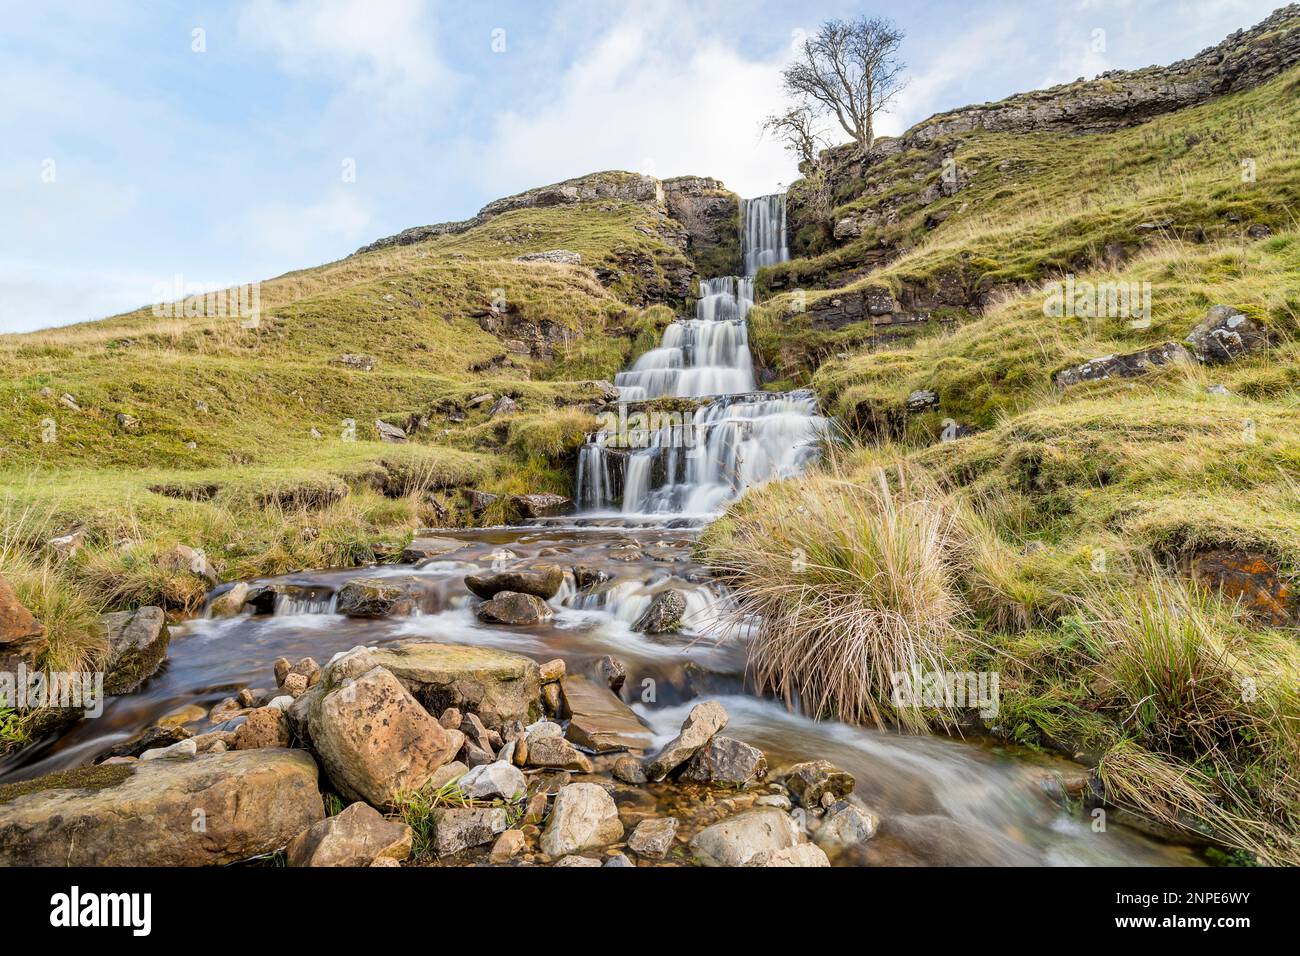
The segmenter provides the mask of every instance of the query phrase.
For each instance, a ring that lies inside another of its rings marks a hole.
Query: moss
[[[68,789],[88,791],[97,791],[117,786],[134,774],[135,766],[128,764],[109,764],[60,771],[29,780],[0,785],[0,806],[24,796],[54,790]]]

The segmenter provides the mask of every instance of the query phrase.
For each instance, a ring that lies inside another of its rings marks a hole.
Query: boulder
[[[400,861],[408,858],[412,849],[413,833],[408,825],[387,819],[366,803],[355,802],[338,814],[316,823],[293,839],[288,845],[286,853],[288,865],[292,867],[314,867],[367,866],[380,857]]]
[[[492,763],[474,767],[461,777],[457,787],[469,798],[487,800],[498,798],[508,801],[527,793],[527,781],[522,772],[506,761],[499,760]]]
[[[690,850],[705,866],[743,866],[760,853],[771,853],[791,848],[804,843],[806,839],[787,813],[775,809],[761,809],[744,812],[701,830],[690,842]]]
[[[513,414],[519,411],[518,403],[514,399],[509,396],[502,396],[493,403],[488,412],[489,419],[494,419],[499,417]]]
[[[531,520],[564,515],[571,512],[573,504],[570,498],[558,494],[538,493],[538,494],[511,495],[509,501],[516,514],[523,520]]]
[[[743,787],[766,776],[767,761],[762,751],[741,741],[721,735],[716,735],[690,758],[680,772],[678,779],[687,782],[729,787]]]
[[[648,779],[641,761],[634,756],[626,755],[616,759],[611,770],[612,776],[616,779],[629,784],[638,785],[646,783]]]
[[[879,826],[879,818],[867,808],[864,801],[850,793],[846,798],[838,801],[829,808],[820,828],[816,831],[815,842],[824,848],[852,846],[865,842],[875,835]]]
[[[219,583],[219,577],[202,550],[193,548],[182,544],[178,544],[170,549],[161,553],[155,558],[155,562],[162,570],[177,573],[191,573],[203,579],[209,586],[214,587]]]
[[[248,750],[272,747],[287,748],[290,743],[290,730],[288,718],[283,711],[268,706],[252,710],[234,733],[234,750]]]
[[[419,608],[426,581],[416,576],[384,577],[375,576],[356,578],[345,583],[337,592],[336,611],[349,617],[368,618],[380,618],[392,615],[408,614]]]
[[[599,659],[596,665],[596,670],[599,676],[616,695],[620,692],[626,680],[627,672],[626,665],[621,661],[608,654]]]
[[[145,607],[134,611],[123,611],[103,615],[101,619],[106,639],[108,654],[104,691],[109,694],[124,694],[133,691],[158,670],[165,658],[170,636],[162,609],[157,607]]]
[[[567,669],[564,659],[556,658],[541,665],[539,672],[539,677],[542,683],[548,683],[561,680],[565,675]]]
[[[672,816],[642,820],[636,827],[628,841],[628,847],[640,856],[653,859],[662,859],[672,847],[678,826],[678,820]]]
[[[600,786],[588,783],[576,783],[563,787],[556,796],[548,824],[541,838],[541,851],[552,857],[560,857],[586,849],[605,846],[621,839],[624,831],[614,799]]]
[[[836,800],[846,797],[853,791],[855,784],[853,776],[825,760],[818,760],[795,764],[787,770],[782,780],[795,803],[807,809],[820,809],[824,795],[829,793]]]
[[[500,834],[489,853],[491,862],[499,864],[505,863],[522,852],[526,846],[526,839],[521,829],[507,829]]]
[[[405,443],[409,440],[405,431],[398,427],[385,422],[381,419],[376,419],[375,424],[376,430],[381,441],[391,443]]]
[[[490,600],[478,606],[476,612],[478,618],[486,623],[519,626],[533,625],[549,621],[555,614],[545,601],[533,595],[503,590]]]
[[[533,595],[547,601],[558,593],[564,581],[563,569],[556,565],[547,564],[527,569],[508,570],[479,574],[468,574],[464,580],[468,589],[480,598],[490,599],[502,592],[515,592]]]
[[[1266,347],[1271,343],[1268,330],[1245,315],[1240,310],[1224,305],[1216,305],[1210,309],[1205,318],[1190,332],[1185,341],[1197,358],[1207,364],[1221,364],[1234,361],[1243,356]]]
[[[631,627],[633,631],[652,634],[672,633],[680,630],[682,617],[686,610],[686,601],[681,593],[671,588],[658,593],[652,600],[650,605]]]
[[[656,781],[661,780],[669,773],[688,760],[714,736],[726,726],[728,717],[724,708],[716,701],[705,701],[692,708],[677,737],[668,743],[646,766],[647,778]]]
[[[404,563],[416,563],[438,557],[459,549],[463,546],[463,542],[449,537],[431,536],[416,536],[402,552],[400,560]]]
[[[906,402],[906,408],[908,412],[916,413],[937,407],[939,403],[938,395],[932,390],[922,389],[911,392],[908,396]]]
[[[589,590],[599,586],[611,580],[611,575],[602,569],[585,565],[574,565],[572,569],[575,581],[575,585],[578,590]]]
[[[208,605],[208,615],[213,618],[220,618],[237,616],[242,610],[249,593],[249,585],[244,582],[237,582],[217,596],[211,599]]]
[[[592,761],[561,735],[558,725],[550,724],[556,730],[537,733],[530,733],[525,740],[525,766],[576,771],[584,773],[593,773]]]
[[[48,646],[44,628],[20,601],[8,581],[0,574],[0,672],[15,673],[20,663],[30,668],[35,664]]]
[[[460,732],[443,728],[388,670],[376,666],[370,671],[331,687],[315,699],[310,715],[310,741],[335,789],[349,800],[364,800],[379,808],[391,805],[396,792],[415,790],[425,785],[437,769],[452,760],[465,740]]]
[[[169,866],[222,865],[273,852],[324,817],[315,762],[302,751],[267,749],[204,755],[187,760],[158,760],[80,768],[0,787],[0,866]]]
[[[587,750],[597,753],[626,750],[644,751],[651,743],[651,732],[630,708],[612,692],[579,675],[568,675],[561,680],[564,702],[570,720],[565,734],[568,739]]]
[[[511,721],[530,723],[539,717],[539,666],[532,659],[516,653],[479,646],[422,642],[369,651],[370,659],[395,675],[430,713],[444,714],[450,708],[475,713],[487,728],[498,730]]]
[[[1146,374],[1156,369],[1177,363],[1191,363],[1194,357],[1179,343],[1168,342],[1160,345],[1130,353],[1104,356],[1059,371],[1055,377],[1056,387],[1063,389],[1085,382],[1105,380],[1113,377],[1130,378]]]
[[[508,829],[508,816],[504,807],[488,807],[468,808],[450,807],[436,812],[432,842],[433,851],[440,857],[457,853],[469,848],[494,841],[497,835]]]

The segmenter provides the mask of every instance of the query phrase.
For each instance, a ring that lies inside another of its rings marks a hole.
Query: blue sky
[[[789,156],[756,133],[762,116],[780,106],[779,71],[797,37],[831,16],[889,14],[905,29],[910,83],[881,131],[895,133],[934,112],[1118,68],[1132,68],[1186,57],[1269,14],[1277,0],[1080,0],[869,3],[834,0],[690,0],[479,2],[431,0],[230,0],[224,3],[0,0],[0,333],[100,317],[148,303],[160,282],[237,283],[337,259],[374,239],[413,225],[467,217],[492,198],[599,169],[625,168],[663,177],[689,173],[716,176],[746,196],[775,191],[796,174]]]

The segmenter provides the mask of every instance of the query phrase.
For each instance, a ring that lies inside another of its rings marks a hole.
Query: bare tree
[[[901,77],[905,66],[896,56],[904,34],[891,20],[877,17],[849,20],[832,20],[823,24],[815,34],[805,39],[799,50],[798,59],[782,72],[787,93],[817,112],[834,115],[841,127],[866,150],[874,144],[874,117],[887,107],[904,85]]]
[[[762,125],[763,131],[770,134],[783,143],[785,148],[797,156],[801,165],[814,166],[818,163],[819,154],[828,144],[817,123],[817,116],[812,109],[802,104],[785,112],[767,116]]]

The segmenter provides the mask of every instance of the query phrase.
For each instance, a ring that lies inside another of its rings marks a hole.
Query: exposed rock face
[[[579,253],[568,250],[557,249],[543,252],[529,253],[516,257],[514,261],[529,263],[536,262],[565,265],[580,265],[583,259]]]
[[[508,591],[533,595],[547,601],[557,594],[564,581],[563,569],[556,565],[548,564],[529,569],[508,570],[481,574],[473,574],[465,576],[465,584],[470,591],[481,598],[489,599],[501,592]]]
[[[767,761],[762,751],[741,741],[721,735],[716,735],[693,755],[681,771],[678,779],[688,782],[730,787],[743,787],[765,776],[767,771]]]
[[[0,672],[16,672],[20,662],[30,669],[48,645],[44,628],[20,601],[8,581],[0,574]]]
[[[426,582],[415,576],[400,577],[360,577],[347,582],[338,590],[336,607],[338,612],[350,617],[377,618],[397,614],[406,614],[418,608]]]
[[[1209,364],[1221,364],[1233,361],[1247,354],[1268,346],[1270,342],[1268,331],[1235,308],[1224,305],[1215,305],[1185,339],[1188,346],[1202,362]]]
[[[696,264],[696,269],[702,277],[740,274],[743,270],[740,242],[740,224],[739,199],[718,180],[701,177],[686,176],[665,180],[663,186],[668,214],[680,223],[687,233],[687,252]]]
[[[776,809],[763,809],[744,812],[701,830],[690,842],[690,850],[707,866],[745,866],[758,854],[786,850],[806,842],[805,838],[795,825],[788,814]]]
[[[624,832],[615,802],[603,788],[595,784],[577,783],[562,788],[556,797],[548,825],[541,838],[541,850],[553,858],[587,849],[605,846],[622,838]]]
[[[850,794],[856,784],[853,776],[825,760],[816,760],[797,764],[789,768],[783,779],[791,796],[798,805],[809,809],[820,808],[825,794],[829,794],[837,800]]]
[[[1105,380],[1113,377],[1128,378],[1140,376],[1162,367],[1180,362],[1190,363],[1194,361],[1188,350],[1178,343],[1170,342],[1122,355],[1108,355],[1059,371],[1055,377],[1056,386],[1062,389],[1085,382]]]
[[[310,718],[311,743],[337,792],[351,800],[363,800],[377,807],[390,806],[396,791],[414,790],[424,785],[438,768],[452,760],[464,742],[463,733],[445,728],[428,713],[393,674],[379,666],[326,691],[314,704]]]
[[[108,666],[104,686],[105,692],[111,694],[129,693],[157,671],[165,657],[170,638],[162,608],[146,607],[133,611],[116,612],[104,615],[102,619],[108,646]]]
[[[0,788],[0,866],[182,866],[227,864],[275,850],[324,817],[315,762],[302,751],[261,750],[203,755],[189,759],[153,761],[82,768]]]
[[[474,712],[488,729],[501,730],[504,724],[516,720],[528,724],[540,717],[539,696],[540,677],[538,663],[525,656],[486,647],[425,642],[402,645],[372,652],[374,662],[395,674],[429,712],[441,714],[449,708]]]
[[[682,618],[686,610],[686,601],[681,593],[672,589],[662,591],[654,597],[650,605],[631,627],[633,631],[653,634],[672,633],[680,629]]]
[[[413,833],[408,825],[386,819],[368,804],[358,802],[350,805],[337,815],[315,823],[289,843],[286,854],[288,866],[295,867],[367,866],[380,857],[400,862],[408,857],[412,848]]]
[[[646,773],[650,780],[661,780],[669,773],[688,760],[726,726],[728,718],[726,711],[717,701],[710,700],[696,705],[692,708],[677,737],[668,743],[646,766]]]
[[[480,620],[488,623],[521,626],[537,624],[550,620],[555,614],[546,602],[534,595],[502,590],[496,596],[480,605],[476,609],[476,613]]]

